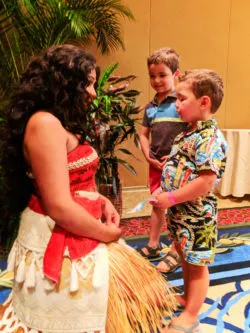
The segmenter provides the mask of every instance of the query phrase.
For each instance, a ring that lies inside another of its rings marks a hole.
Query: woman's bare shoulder
[[[59,119],[49,112],[40,110],[42,111],[38,111],[32,115],[28,121],[27,126],[27,128],[33,129],[43,127],[45,126],[46,128],[49,127],[49,128],[54,127],[61,127],[62,129],[61,121],[60,123]]]
[[[52,114],[48,112],[44,111],[39,111],[32,115],[29,119],[25,130],[24,141],[24,148],[40,145],[38,146],[44,146],[46,142],[52,144],[56,145],[63,142],[66,144],[68,138],[67,133],[65,129],[62,125],[58,118],[57,118]]]

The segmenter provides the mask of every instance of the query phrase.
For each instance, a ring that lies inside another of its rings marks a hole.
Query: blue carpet
[[[199,317],[201,324],[202,333],[227,333],[231,332],[238,333],[250,333],[250,226],[244,226],[231,229],[219,229],[217,252],[222,252],[216,254],[214,263],[209,266],[210,276],[210,286],[208,295],[202,308]],[[173,285],[177,286],[182,290],[183,284],[181,267],[174,272],[167,274],[167,280]],[[148,238],[129,239],[127,240],[128,244],[134,247],[140,247],[147,243]],[[161,243],[165,244],[169,246],[170,244],[166,237],[161,237]]]
[[[220,229],[218,237],[218,248],[221,253],[216,253],[215,262],[209,266],[211,282],[208,295],[199,317],[203,333],[250,333],[250,226],[243,227],[232,229]],[[181,288],[183,287],[182,273],[180,268],[174,272],[167,275],[167,278],[170,283]],[[147,243],[147,239],[145,238],[127,239],[127,243],[133,247],[137,246],[140,247]],[[0,289],[0,305],[8,296],[11,289]],[[0,269],[6,268],[6,261],[0,261]],[[170,245],[165,236],[161,238],[161,242]],[[227,245],[224,244],[226,239]]]
[[[250,246],[245,241],[239,242],[240,239],[248,240],[250,245],[250,226],[234,229],[223,229],[219,230],[218,239],[219,239],[218,248],[224,252],[216,254],[214,263],[209,266],[211,286],[231,282],[243,281],[250,278]],[[174,272],[167,275],[168,282],[182,288],[183,284],[181,267]],[[136,239],[128,239],[127,242],[130,246],[137,247],[141,247],[147,243],[147,239],[143,238],[143,239],[138,238]],[[225,239],[229,240],[235,239],[238,240],[238,244],[233,241],[227,246],[220,244],[220,239],[225,240]],[[170,244],[166,237],[161,237],[160,242],[169,246]]]

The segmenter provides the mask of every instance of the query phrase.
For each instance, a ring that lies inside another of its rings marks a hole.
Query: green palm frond
[[[30,56],[39,53],[41,50],[57,44],[63,44],[67,42],[76,43],[81,46],[85,47],[95,41],[102,53],[109,52],[124,46],[121,36],[121,18],[134,19],[133,15],[129,8],[122,3],[122,0],[13,0],[1,0],[0,15],[0,76],[6,80],[1,80],[0,93],[1,98],[8,96],[13,84],[18,81],[20,74],[24,69]]]
[[[134,175],[138,174],[136,172],[136,171],[132,165],[126,161],[122,159],[118,159],[118,162],[126,168]]]
[[[126,161],[116,156],[118,151],[126,155],[130,155],[136,159],[136,156],[126,149],[121,146],[128,138],[133,138],[136,147],[140,147],[139,142],[139,136],[137,132],[138,115],[142,108],[136,106],[137,98],[141,92],[134,89],[129,89],[129,85],[136,77],[132,75],[122,77],[114,75],[114,71],[118,68],[118,63],[107,66],[104,70],[98,81],[96,90],[97,96],[93,104],[93,112],[98,129],[93,144],[98,152],[99,158],[99,167],[96,174],[96,178],[97,184],[112,184],[114,194],[118,193],[117,188],[119,182],[118,165],[122,165],[134,175],[136,175],[136,171],[132,165]]]
[[[105,84],[106,85],[114,71],[117,69],[118,65],[118,63],[113,64],[109,65],[108,65],[103,71],[98,81],[97,92],[97,96],[100,96],[104,89]]]

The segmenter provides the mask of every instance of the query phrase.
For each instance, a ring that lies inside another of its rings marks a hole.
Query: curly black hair
[[[87,136],[91,136],[90,124],[91,120],[89,107],[90,97],[86,89],[91,82],[92,78],[90,76],[91,71],[96,68],[96,62],[94,57],[79,47],[71,45],[59,45],[51,47],[39,55],[32,58],[25,72],[21,75],[19,84],[16,90],[11,97],[9,105],[4,112],[3,119],[0,123],[0,183],[1,181],[0,205],[1,215],[17,214],[22,211],[27,204],[29,198],[32,190],[32,185],[26,174],[27,167],[23,155],[23,138],[27,122],[34,113],[40,110],[46,111],[51,113],[60,120],[62,126],[72,133],[80,135],[81,142],[85,141]]]

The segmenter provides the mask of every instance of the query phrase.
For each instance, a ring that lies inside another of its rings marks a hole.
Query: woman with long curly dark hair
[[[94,177],[98,161],[97,152],[88,144],[88,139],[92,136],[89,105],[95,96],[96,67],[95,58],[80,48],[72,45],[53,46],[30,61],[26,71],[21,77],[19,87],[13,96],[2,127],[2,165],[6,186],[5,193],[9,198],[8,210],[15,213],[22,212],[18,234],[8,258],[8,269],[14,271],[14,284],[12,292],[0,309],[1,317],[0,328],[1,332],[8,333],[72,332],[77,333],[109,332],[114,333],[150,332],[161,327],[163,316],[171,313],[174,303],[173,297],[160,273],[134,250],[118,241],[121,235],[119,215],[109,200],[97,192]],[[106,218],[106,222],[101,224],[102,213]]]

